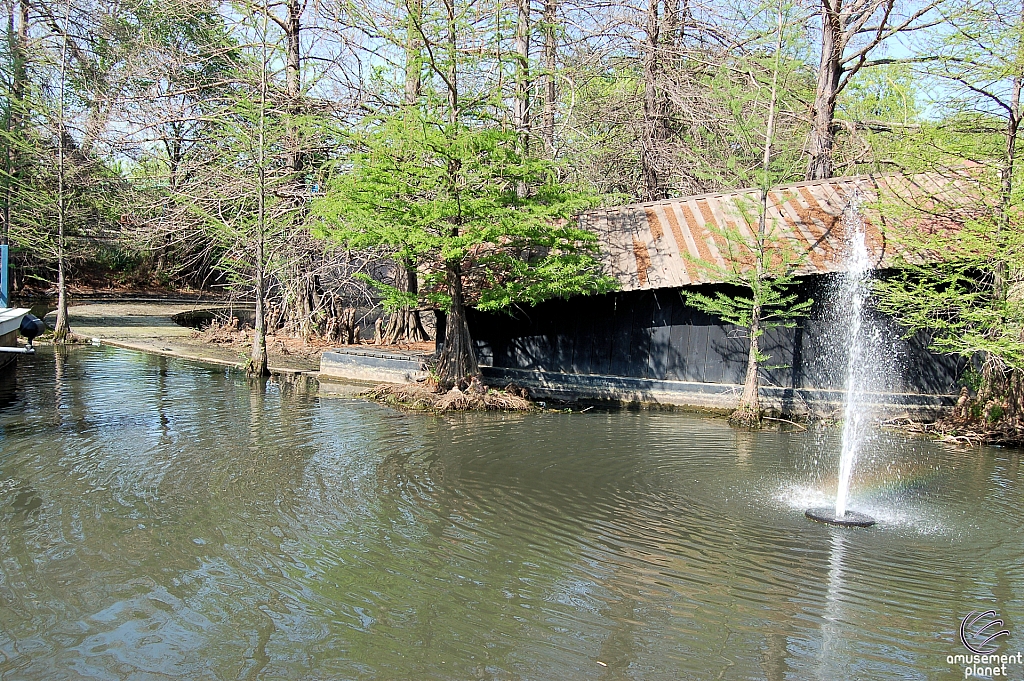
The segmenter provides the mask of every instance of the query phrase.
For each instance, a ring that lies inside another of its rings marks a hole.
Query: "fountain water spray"
[[[843,338],[846,342],[847,359],[846,374],[846,390],[838,486],[835,509],[809,509],[805,515],[811,519],[832,524],[867,527],[876,522],[868,516],[848,511],[848,502],[850,483],[859,448],[863,441],[868,418],[864,399],[870,373],[865,350],[868,343],[864,327],[865,304],[870,293],[871,259],[866,242],[859,192],[855,189],[843,215],[844,233],[846,244],[845,269],[838,293],[837,308],[842,315]]]

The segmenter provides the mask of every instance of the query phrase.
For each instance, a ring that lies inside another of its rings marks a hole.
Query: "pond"
[[[1024,546],[1020,452],[1008,449],[958,450],[893,435],[878,438],[855,472],[851,506],[879,518],[867,531],[832,528],[803,518],[804,507],[825,504],[835,489],[838,429],[756,433],[733,429],[720,420],[656,411],[431,416],[408,414],[356,399],[319,397],[314,382],[250,381],[237,372],[104,347],[79,347],[60,354],[43,347],[1,380],[0,411],[0,677],[6,679],[894,679],[964,678],[963,664],[949,664],[946,656],[967,653],[957,634],[962,619],[972,611],[996,610],[1010,633],[996,641],[1002,653],[1024,649]],[[1007,672],[1019,679],[1024,669],[1011,663]]]

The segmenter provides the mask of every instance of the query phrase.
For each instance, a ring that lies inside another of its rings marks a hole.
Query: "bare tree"
[[[812,113],[813,119],[808,148],[808,163],[804,179],[825,179],[832,177],[834,169],[833,153],[836,133],[835,115],[838,96],[862,68],[900,61],[892,58],[871,58],[874,53],[888,41],[897,35],[931,27],[943,22],[933,11],[946,0],[930,0],[907,14],[898,14],[896,0],[820,0],[821,31],[820,42],[821,49]]]
[[[668,119],[668,104],[664,86],[665,61],[667,53],[665,49],[666,44],[671,45],[675,18],[677,11],[676,0],[649,0],[646,15],[643,60],[644,93],[643,110],[643,132],[640,151],[644,201],[651,201],[667,198],[659,162],[661,149],[669,137]]]
[[[61,44],[59,68],[58,98],[56,115],[57,121],[57,201],[56,205],[57,219],[56,253],[58,272],[57,289],[58,295],[57,314],[53,332],[54,340],[59,343],[66,342],[70,333],[68,314],[66,263],[67,200],[66,183],[67,179],[66,166],[66,142],[68,135],[66,128],[66,107],[68,50],[69,40],[68,36],[71,14],[71,0],[65,0],[65,14],[61,31]]]
[[[544,0],[543,17],[544,57],[544,82],[542,120],[541,126],[543,143],[545,151],[549,157],[553,157],[555,153],[555,118],[557,98],[557,90],[556,77],[557,69],[558,23],[558,0]]]

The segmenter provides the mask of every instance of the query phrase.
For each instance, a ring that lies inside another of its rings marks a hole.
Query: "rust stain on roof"
[[[724,235],[722,234],[723,228],[717,221],[709,201],[701,201],[697,203],[705,223],[705,235],[709,234],[720,255],[729,250]]]
[[[703,225],[698,223],[689,206],[685,204],[681,205],[687,230],[698,252],[690,255],[708,262],[715,262],[704,238],[703,234],[694,232],[694,230],[700,228],[701,232],[703,231]],[[706,279],[699,276],[694,280],[699,282]]]
[[[664,232],[657,214],[653,208],[647,208],[645,212],[652,235],[655,240],[659,240],[663,237]]]
[[[638,279],[642,288],[648,283],[648,272],[651,262],[649,253],[645,244],[634,237],[633,244],[634,256],[636,260]]]
[[[690,260],[686,255],[689,251],[686,241],[673,207],[669,205],[664,212],[675,242],[677,251],[680,255],[681,263],[686,276],[685,282],[694,282],[698,280],[698,276]]]
[[[595,211],[581,221],[596,228],[600,243],[600,257],[606,273],[617,278],[623,290],[650,289],[724,281],[722,272],[753,267],[754,259],[751,243],[757,231],[759,191],[747,189]],[[776,249],[768,258],[774,263],[795,259],[793,273],[801,275],[843,271],[843,254],[848,250],[843,214],[856,198],[860,203],[866,243],[878,267],[888,267],[898,255],[886,233],[887,223],[873,206],[881,195],[915,202],[918,207],[934,203],[931,198],[941,193],[941,201],[958,200],[965,207],[971,178],[933,174],[929,176],[862,176],[801,183],[773,188],[768,194],[766,228]],[[939,214],[907,220],[902,226],[922,231],[957,228],[950,217]],[[673,239],[663,239],[666,231],[671,231]],[[917,254],[901,254],[909,260]]]

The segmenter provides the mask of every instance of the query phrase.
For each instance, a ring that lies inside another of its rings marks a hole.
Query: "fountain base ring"
[[[812,508],[805,511],[805,516],[812,520],[828,524],[846,527],[870,527],[876,523],[875,519],[867,515],[851,511],[847,511],[844,516],[837,516],[833,508]]]

